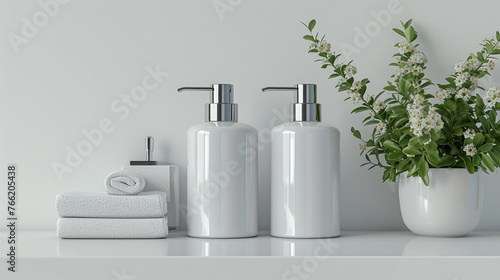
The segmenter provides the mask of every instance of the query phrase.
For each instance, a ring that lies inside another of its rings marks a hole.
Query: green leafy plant
[[[455,72],[446,79],[446,83],[438,84],[435,92],[431,93],[430,86],[437,86],[424,75],[427,61],[425,54],[418,50],[419,45],[415,43],[418,36],[410,20],[402,24],[402,29],[392,29],[405,39],[394,46],[399,50],[394,56],[396,61],[389,65],[397,68],[389,83],[380,93],[373,95],[367,94],[368,79],[356,79],[357,69],[350,61],[346,63],[340,62],[341,54],[334,53],[323,35],[313,32],[317,22],[313,19],[307,24],[303,23],[310,32],[302,38],[311,42],[308,52],[318,55],[321,68],[332,69],[332,73],[329,78],[338,78],[337,88],[341,92],[347,92],[347,99],[358,105],[351,113],[368,113],[367,117],[362,121],[365,126],[375,126],[369,138],[362,137],[361,133],[353,127],[351,131],[354,136],[362,141],[360,145],[361,153],[367,161],[361,165],[371,169],[377,167],[384,169],[383,180],[395,181],[397,175],[407,172],[408,177],[420,176],[425,184],[429,184],[428,168],[465,168],[471,174],[481,169],[485,171],[494,171],[495,167],[500,167],[500,124],[497,120],[497,112],[500,108],[500,88],[489,88],[482,97],[478,92],[486,90],[478,85],[478,80],[493,71],[495,55],[500,54],[500,33],[496,31],[496,36],[485,38],[481,44],[482,48],[479,52],[470,54],[467,59],[459,61],[455,66]]]

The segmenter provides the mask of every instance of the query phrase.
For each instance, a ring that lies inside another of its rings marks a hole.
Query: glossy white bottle
[[[178,90],[211,90],[211,103],[206,105],[207,111],[206,122],[191,127],[188,131],[187,211],[187,234],[192,237],[209,238],[231,238],[252,237],[257,235],[257,130],[249,125],[237,122],[237,104],[233,104],[233,86],[228,84],[214,84],[210,88],[182,88]]]
[[[271,202],[271,235],[276,237],[295,238],[320,238],[335,237],[340,235],[339,217],[339,176],[340,132],[334,127],[320,122],[320,104],[316,103],[316,84],[300,84],[295,87],[285,88],[267,88],[263,90],[293,90],[297,92],[296,103],[292,104],[290,112],[291,116],[290,122],[279,125],[272,129]]]

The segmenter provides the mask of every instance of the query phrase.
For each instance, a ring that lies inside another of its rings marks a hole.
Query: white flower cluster
[[[427,60],[424,54],[424,53],[421,52],[417,50],[411,54],[410,59],[409,61],[414,64],[422,64],[427,62]]]
[[[421,74],[423,69],[422,68],[421,66],[414,66],[412,70],[413,70],[413,74],[416,76],[420,75]]]
[[[351,89],[353,91],[357,91],[361,89],[362,87],[362,85],[360,81],[356,81],[352,84]]]
[[[410,43],[404,42],[400,42],[398,45],[398,50],[401,55],[403,55],[408,52],[412,52],[413,51],[413,47]]]
[[[420,100],[423,100],[423,96],[419,95],[415,95],[413,104],[408,104],[407,109],[409,114],[410,128],[411,131],[414,135],[419,137],[425,134],[427,134],[433,129],[437,131],[443,128],[444,124],[441,118],[441,115],[437,112],[435,107],[431,105],[429,108],[428,114],[425,117],[424,113],[424,109]]]
[[[373,108],[377,113],[386,108],[386,104],[382,101],[380,100],[376,100],[378,101],[375,101],[372,107],[373,107]]]
[[[347,94],[351,99],[353,103],[354,104],[358,104],[361,99],[361,95],[359,91],[362,87],[362,83],[359,81],[355,81],[351,86],[351,88],[347,90]],[[349,79],[354,76],[357,72],[357,68],[355,66],[351,65],[347,65],[344,69],[344,73],[345,77],[341,77],[338,82],[337,87],[339,87],[343,84],[347,82],[347,79]],[[336,64],[335,67],[338,68],[343,67],[343,64]]]
[[[330,57],[333,55],[331,51],[331,44],[328,42],[324,40],[319,43],[313,43],[309,46],[309,50],[317,49],[320,53],[326,53],[327,55],[327,57],[322,57],[324,58],[320,61],[325,64],[330,62],[329,61]]]
[[[485,96],[483,100],[484,100],[485,106],[490,109],[494,107],[495,107],[496,103],[499,102],[500,102],[500,88],[498,87],[492,87],[487,91]]]
[[[367,145],[365,144],[361,144],[360,142],[359,147],[359,149],[363,151],[365,151],[367,149]]]
[[[470,77],[470,74],[467,72],[461,72],[456,76],[455,81],[455,85],[458,87],[462,87],[462,85],[468,81]]]
[[[445,101],[443,100],[450,98],[452,92],[453,91],[448,88],[446,89],[441,89],[437,91],[436,92],[434,97],[438,99],[438,103],[442,103],[441,104]]]
[[[469,127],[464,133],[463,135],[465,139],[472,139],[474,138],[476,134],[474,130],[471,130]]]
[[[357,73],[357,69],[356,67],[352,65],[348,65],[344,70],[344,75],[345,73],[346,78],[349,78],[348,79],[352,77]]]
[[[404,71],[400,69],[397,69],[394,75],[395,78],[397,79],[404,75]]]
[[[326,41],[322,40],[324,41],[321,41],[318,47],[318,50],[319,52],[330,53],[331,49],[331,44]]]
[[[376,133],[379,134],[384,134],[386,131],[386,124],[381,122],[376,125]]]
[[[474,92],[478,87],[478,77],[475,75],[471,75],[469,71],[474,70],[485,71],[494,69],[495,64],[491,59],[483,67],[477,58],[470,58],[465,61],[461,60],[455,64],[455,68],[456,76],[454,82],[457,88],[450,90],[449,94],[441,92],[436,94],[436,96],[441,102],[445,99],[450,97],[453,93],[456,98],[461,98],[466,101],[470,99]],[[466,88],[464,84],[470,84],[470,86]]]
[[[460,98],[464,100],[464,101],[468,101],[471,97],[472,95],[470,90],[466,88],[462,88],[455,94],[456,98]]]
[[[455,64],[455,72],[460,73],[458,72],[462,72],[466,70],[476,70],[479,68],[480,64],[478,60],[479,59],[473,58],[470,59],[464,62],[465,61],[461,60]]]
[[[353,103],[354,104],[358,104],[361,99],[361,95],[356,91],[351,90],[347,90],[347,93],[348,95],[351,99]]]
[[[396,70],[393,76],[397,79],[408,73],[413,73],[413,75],[417,76],[421,74],[423,70],[423,65],[428,61],[424,53],[415,49],[410,43],[402,42],[397,45],[399,49],[398,50],[401,55],[405,55],[407,53],[411,53],[407,62],[402,68]],[[401,62],[401,57],[396,55],[396,62],[399,63]]]
[[[487,66],[488,70],[493,71],[495,66],[495,64],[493,60],[489,60],[487,64]]]
[[[337,87],[339,87],[344,83],[348,81],[344,78],[344,77],[340,77],[338,83],[337,82]]]
[[[472,144],[467,144],[469,145],[465,145],[463,149],[466,153],[467,156],[474,156],[477,152],[477,151],[476,147]]]
[[[461,60],[455,64],[455,72],[462,72],[467,69],[467,64],[462,60]]]

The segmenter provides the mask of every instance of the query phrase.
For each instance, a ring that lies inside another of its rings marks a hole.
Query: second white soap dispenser
[[[210,87],[188,87],[178,88],[179,92],[186,90],[201,90],[210,91],[210,103],[206,105],[206,113],[205,122],[191,127],[188,131],[187,205],[187,234],[192,237],[209,238],[236,238],[257,236],[257,130],[251,126],[238,122],[237,104],[233,103],[233,84],[214,84]]]
[[[339,153],[340,132],[334,127],[320,122],[321,118],[321,108],[316,99],[316,84],[299,84],[294,87],[267,87],[262,91],[280,90],[295,91],[295,102],[290,107],[290,121],[272,128],[271,183],[271,235],[276,237],[295,238],[320,238],[335,237],[340,235],[339,217]]]

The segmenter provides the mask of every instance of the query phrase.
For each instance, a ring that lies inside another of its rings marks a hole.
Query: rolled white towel
[[[139,193],[143,190],[145,186],[145,182],[144,178],[140,175],[134,172],[125,170],[119,170],[111,173],[106,177],[105,182],[105,187],[108,194],[113,195],[135,195]]]

